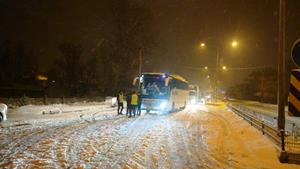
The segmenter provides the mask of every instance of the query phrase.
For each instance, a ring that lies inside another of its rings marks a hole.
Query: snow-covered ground
[[[64,104],[42,105],[30,105],[24,106],[14,109],[10,109],[8,115],[8,121],[15,123],[32,123],[32,124],[41,122],[50,121],[51,123],[55,120],[59,121],[62,120],[66,120],[77,119],[81,117],[89,118],[98,114],[111,114],[111,111],[115,109],[110,106],[110,104],[102,102],[95,102],[91,103],[76,103],[68,105],[69,104]]]
[[[268,123],[274,127],[276,128],[277,126],[277,115],[278,117],[277,109],[277,105],[264,103],[259,102],[255,101],[250,101],[236,100],[235,100],[228,102],[236,106],[240,106],[244,108],[246,108],[254,112],[255,112],[257,118],[258,118]],[[285,126],[285,130],[291,132],[293,131],[293,126],[295,125],[299,131],[300,127],[300,117],[289,116],[288,113],[288,108],[286,105],[285,109],[286,113],[285,117],[286,119]]]
[[[36,106],[32,105],[21,107],[8,113],[8,120],[0,129],[0,168],[6,167],[19,168],[213,168],[242,168],[287,169],[300,167],[292,164],[279,164],[277,157],[277,153],[273,143],[263,136],[259,132],[223,106],[192,106],[183,111],[165,115],[145,114],[136,118],[128,118],[124,116],[117,116],[115,109],[104,103],[96,103],[92,104]],[[56,114],[42,114],[47,110],[55,110]]]

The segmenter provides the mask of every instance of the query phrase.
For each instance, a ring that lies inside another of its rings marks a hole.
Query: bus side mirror
[[[139,77],[135,77],[133,81],[133,86],[136,86],[137,84],[138,81],[139,83]]]

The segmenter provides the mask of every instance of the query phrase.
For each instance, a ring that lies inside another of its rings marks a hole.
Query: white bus
[[[190,84],[189,87],[189,104],[195,104],[199,103],[200,94],[199,90],[199,86],[198,85]]]
[[[138,89],[141,96],[141,109],[149,112],[153,110],[165,112],[173,111],[179,109],[185,108],[187,104],[188,100],[189,88],[188,83],[185,79],[180,76],[176,75],[171,75],[163,73],[143,73],[140,77],[135,78],[134,83],[135,86],[138,86]]]

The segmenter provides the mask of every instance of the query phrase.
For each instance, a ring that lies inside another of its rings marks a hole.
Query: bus
[[[189,87],[189,99],[188,103],[191,104],[195,104],[199,103],[200,94],[199,91],[199,87],[198,85],[190,84]]]
[[[182,77],[178,75],[172,75],[164,73],[142,73],[140,77],[136,77],[133,83],[138,88],[141,98],[141,109],[149,112],[153,110],[155,111],[168,112],[176,110],[185,108],[188,102],[189,87],[188,83],[189,82]]]

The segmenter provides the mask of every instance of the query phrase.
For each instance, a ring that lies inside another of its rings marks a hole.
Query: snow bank
[[[181,112],[175,115],[175,119],[186,122],[186,128],[193,128],[200,124],[201,126],[199,132],[203,133],[201,136],[200,143],[206,148],[207,158],[214,163],[213,168],[265,168],[274,169],[300,168],[300,166],[292,164],[281,164],[278,159],[278,153],[273,142],[272,142],[259,131],[253,127],[241,118],[223,106],[198,106],[200,107],[187,109],[186,112]]]
[[[87,103],[77,102],[78,103],[70,104],[62,104],[40,105],[28,105],[15,108],[10,110],[7,115],[10,122],[17,121],[30,122],[34,122],[57,119],[73,119],[80,118],[80,116],[85,115],[92,115],[104,111],[102,110],[107,110],[112,109],[110,105],[111,104],[107,104],[104,102],[91,102]]]
[[[23,97],[15,98],[0,98],[0,101],[3,103],[7,104],[10,108],[14,108],[26,105],[44,105],[45,101],[48,104],[59,104],[66,103],[70,104],[83,103],[97,102],[97,103],[105,101],[103,97],[99,97],[81,98],[62,98],[64,97],[58,98],[32,98],[24,96]]]

